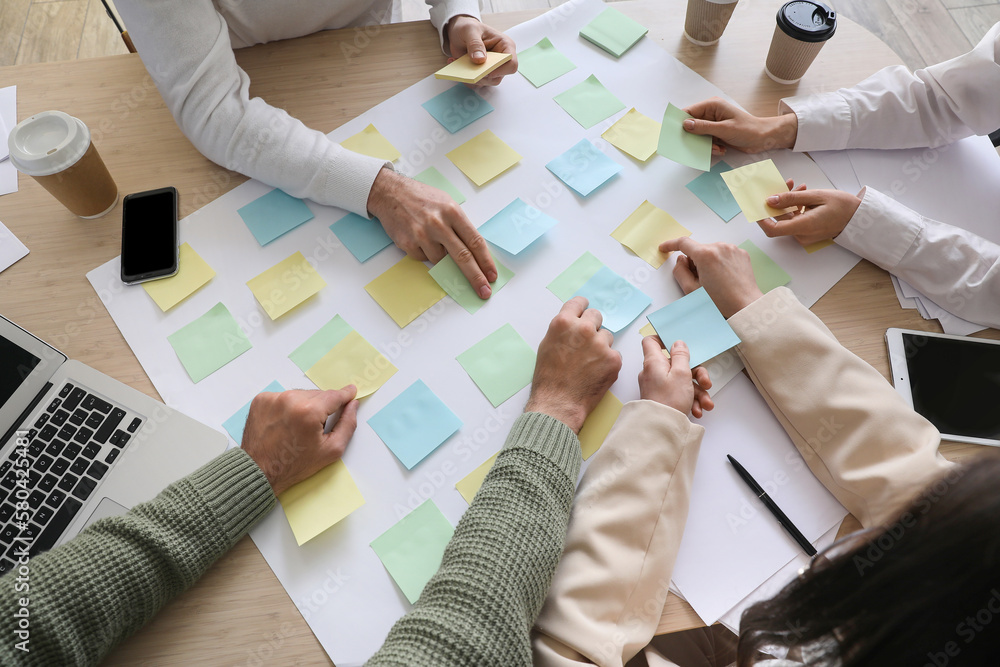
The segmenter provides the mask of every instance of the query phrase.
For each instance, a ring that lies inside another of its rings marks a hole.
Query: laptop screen
[[[0,406],[6,403],[40,362],[40,359],[18,345],[0,335]]]

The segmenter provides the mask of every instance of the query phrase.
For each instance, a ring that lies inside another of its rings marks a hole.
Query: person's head
[[[751,666],[768,647],[805,648],[806,665],[840,666],[869,665],[904,665],[938,667],[997,664],[1000,646],[1000,453],[989,452],[947,472],[924,489],[890,525],[856,534],[819,555],[808,569],[772,599],[753,605],[743,613],[737,663],[741,667]]]

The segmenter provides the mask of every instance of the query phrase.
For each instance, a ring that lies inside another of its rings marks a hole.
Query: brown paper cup
[[[69,210],[81,218],[89,219],[101,217],[109,212],[116,205],[118,197],[117,187],[95,146],[91,143],[83,157],[79,161],[62,172],[46,176],[34,176],[35,180]]]
[[[717,43],[724,31],[732,15],[737,3],[733,2],[722,4],[705,0],[688,0],[684,32],[685,37],[694,44],[701,46],[713,45]]]

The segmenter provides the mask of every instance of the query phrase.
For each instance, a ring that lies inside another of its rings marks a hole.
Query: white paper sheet
[[[28,254],[28,248],[0,221],[0,273]]]
[[[0,88],[0,121],[0,137],[3,147],[0,151],[0,157],[8,156],[8,135],[17,123],[16,98],[16,86]],[[18,191],[18,177],[17,172],[10,160],[6,159],[0,162],[0,196]]]
[[[253,539],[332,659],[341,667],[363,663],[379,646],[394,621],[411,608],[367,544],[429,496],[454,524],[468,506],[453,485],[499,449],[528,394],[527,388],[494,410],[453,358],[507,322],[536,347],[560,304],[544,287],[587,249],[653,298],[652,311],[682,296],[670,273],[670,261],[656,272],[608,235],[646,198],[669,212],[700,240],[753,241],[793,276],[789,287],[810,306],[859,260],[837,245],[809,255],[792,239],[769,239],[741,214],[726,224],[684,187],[700,173],[659,157],[640,165],[599,138],[625,111],[585,131],[551,99],[593,73],[628,106],[657,118],[670,101],[681,107],[722,92],[645,39],[618,61],[577,36],[581,27],[605,7],[593,0],[565,5],[509,32],[522,49],[548,36],[579,68],[538,90],[519,75],[483,92],[496,111],[451,136],[419,106],[453,84],[429,77],[331,133],[338,142],[373,123],[403,154],[398,168],[411,175],[434,165],[470,199],[462,206],[477,225],[520,196],[560,222],[519,256],[499,255],[516,276],[474,317],[447,298],[401,331],[362,289],[404,255],[395,246],[359,265],[328,229],[345,212],[308,202],[317,217],[261,249],[235,211],[271,189],[252,180],[181,221],[181,241],[189,242],[218,274],[207,286],[167,313],[162,313],[140,287],[124,287],[119,280],[117,258],[87,275],[162,397],[172,406],[216,427],[274,379],[290,389],[313,386],[285,356],[338,312],[401,370],[361,406],[358,430],[344,458],[367,504],[304,547],[298,547],[280,508],[254,528]],[[465,422],[459,433],[410,471],[403,468],[365,422],[419,377]],[[725,612],[793,557],[784,549],[754,550],[756,526],[738,533],[692,530],[692,543],[720,553],[710,567],[689,558],[676,571],[691,580],[716,577],[718,567],[732,572],[732,594],[697,605]],[[165,337],[221,301],[246,328],[254,349],[193,386]],[[244,282],[298,250],[311,259],[329,287],[274,323],[264,316]],[[586,136],[623,167],[622,174],[586,200],[569,191],[543,166]],[[520,164],[483,188],[475,188],[444,154],[488,128],[524,156]],[[738,421],[728,428],[710,429],[705,445],[708,452],[731,446],[730,429],[741,429],[741,446],[750,462],[776,446],[774,433],[750,426],[773,419],[760,398],[744,411],[723,393],[718,394],[719,414]],[[624,367],[613,390],[624,402],[638,398],[636,378],[641,367],[640,318],[616,336]],[[820,187],[831,187],[821,170],[805,155],[782,151],[770,155],[784,175]],[[722,495],[716,489],[694,495],[692,510],[738,496],[743,490],[732,484]],[[798,481],[782,493],[814,494],[816,489]],[[726,159],[735,166],[761,158],[733,154]],[[778,494],[793,506],[808,506],[813,500]],[[737,374],[734,383],[749,382]]]

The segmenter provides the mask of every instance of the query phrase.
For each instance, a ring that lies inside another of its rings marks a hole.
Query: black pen
[[[812,545],[768,495],[744,467],[730,455],[726,456],[739,475],[763,503],[781,525],[796,541],[807,554],[811,557],[818,553]]]

